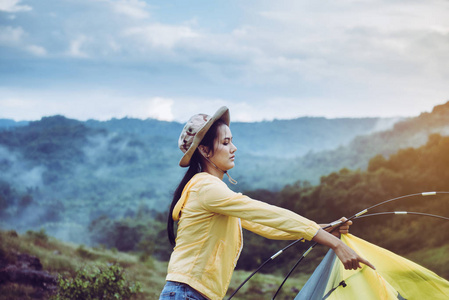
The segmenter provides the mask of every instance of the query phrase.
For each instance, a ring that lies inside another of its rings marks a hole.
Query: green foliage
[[[132,217],[140,203],[145,203],[150,209],[162,212],[168,208],[171,195],[183,172],[178,166],[180,151],[173,144],[182,127],[181,123],[152,120],[116,119],[104,122],[94,121],[81,122],[60,116],[53,116],[22,126],[0,130],[0,151],[4,154],[0,160],[0,183],[0,212],[1,222],[14,225],[15,229],[24,230],[38,226],[45,226],[50,234],[66,238],[53,223],[75,223],[85,228],[94,220],[104,215],[112,219]],[[287,184],[293,185],[297,181],[318,183],[320,177],[346,167],[352,169],[365,168],[369,159],[377,154],[387,156],[410,144],[419,145],[428,132],[442,130],[448,115],[447,103],[428,114],[404,121],[394,130],[363,136],[374,129],[377,123],[385,120],[374,118],[354,119],[301,118],[293,120],[277,120],[270,122],[244,123],[233,122],[232,128],[239,150],[238,158],[239,162],[232,171],[239,183],[234,189],[239,192],[257,189],[279,191]],[[132,236],[119,249],[132,248],[132,244],[142,236]],[[88,243],[83,234],[70,237],[77,243]],[[322,152],[350,142],[356,135],[362,135],[351,142],[349,146]],[[125,225],[120,231],[136,230]],[[9,189],[11,193],[7,195],[1,193]]]
[[[98,300],[102,299],[106,300],[121,299],[125,300],[130,298],[141,291],[141,286],[139,282],[130,282],[126,279],[126,275],[121,267],[117,265],[109,265],[111,266],[87,267],[78,270],[73,278],[64,279],[61,275],[58,280],[58,292],[54,299],[57,300],[76,300],[80,299],[87,300]]]
[[[403,149],[388,158],[380,155],[372,158],[367,171],[343,169],[321,177],[320,184],[315,186],[307,185],[301,182],[286,186],[278,192],[272,192],[259,190],[248,193],[249,196],[290,209],[320,223],[328,223],[344,216],[348,217],[372,205],[394,197],[429,191],[449,191],[449,171],[444,166],[449,165],[449,138],[435,134],[430,136],[427,143],[421,147]],[[401,255],[406,255],[411,252],[421,250],[425,253],[430,249],[444,246],[449,238],[449,222],[429,218],[412,216],[390,216],[357,219],[351,229],[352,233]],[[261,263],[284,246],[284,242],[268,241],[261,237],[245,232],[245,246],[237,267],[248,271],[254,269]],[[442,194],[428,198],[416,197],[388,204],[372,212],[400,210],[414,212],[423,212],[449,217],[449,197]],[[265,268],[264,272],[274,272],[294,263],[297,258],[279,257],[279,264]],[[433,264],[426,262],[434,271],[442,276],[447,276],[447,271],[443,265],[437,263]],[[309,266],[314,264],[302,265],[302,271],[310,271]],[[305,250],[302,245],[294,249],[300,253]],[[311,253],[323,254],[322,250]]]
[[[112,220],[106,216],[102,216],[91,223],[89,227],[91,234],[91,238],[95,243],[104,245],[108,247],[114,247],[121,251],[128,251],[137,250],[137,245],[141,242],[145,229],[144,224],[130,218],[126,218],[117,220]]]
[[[99,256],[97,255],[96,255],[92,252],[87,249],[86,249],[84,245],[80,245],[76,250],[76,254],[81,257],[85,259],[92,260],[97,258]]]
[[[279,192],[280,205],[288,207],[313,219],[324,223],[334,220],[344,215],[348,216],[383,200],[403,195],[431,191],[449,191],[449,173],[446,169],[441,167],[449,164],[449,138],[435,134],[430,136],[427,144],[419,148],[411,148],[403,149],[388,158],[377,156],[370,161],[368,171],[352,171],[344,169],[322,177],[320,185],[308,190],[297,188],[295,193],[291,191],[287,195],[284,191]],[[400,217],[394,217],[388,216],[356,221],[357,226],[353,226],[352,233],[361,234],[364,238],[389,249],[402,254],[424,247],[440,247],[449,239],[449,224],[439,221],[415,217],[405,217],[410,219],[405,225]],[[444,194],[428,199],[415,198],[393,203],[382,207],[383,211],[394,210],[402,210],[432,213],[445,216],[449,216],[449,204]],[[425,234],[427,238],[420,242],[413,241],[415,237]]]
[[[177,147],[167,151],[167,143],[162,143],[161,139],[143,138],[127,133],[109,132],[105,129],[87,127],[84,123],[59,116],[44,118],[28,125],[0,132],[0,149],[4,154],[0,159],[0,222],[13,225],[15,229],[24,230],[37,226],[45,226],[52,235],[61,232],[53,223],[76,223],[86,228],[91,221],[102,215],[106,215],[111,218],[118,218],[135,213],[138,204],[144,202],[153,209],[163,210],[167,207],[158,203],[169,198],[170,191],[179,173],[174,153],[178,153]],[[127,235],[127,226],[120,228],[125,239],[130,239],[129,243],[134,243],[139,237]],[[87,239],[81,233],[74,242],[86,243]],[[160,181],[153,178],[164,178],[168,180]],[[134,120],[138,124],[146,122]]]
[[[3,237],[0,237],[0,261],[8,262],[12,259],[11,258],[8,254],[9,253],[7,248],[4,246]]]
[[[401,121],[395,124],[394,129],[377,132],[367,135],[361,135],[355,138],[346,145],[327,151],[311,152],[288,163],[285,170],[289,170],[291,178],[306,180],[317,183],[316,179],[325,174],[331,173],[346,167],[352,169],[366,169],[371,158],[378,156],[375,160],[381,160],[381,156],[386,157],[395,153],[400,149],[412,147],[418,147],[426,144],[429,133],[436,133],[447,134],[449,114],[449,102],[435,107],[431,113],[424,113],[419,116]],[[281,173],[274,169],[272,175],[279,177],[284,178]],[[382,161],[373,161],[371,168],[376,168],[376,164]],[[269,165],[268,169],[274,168],[274,165]]]
[[[85,246],[74,245],[70,243],[66,243],[50,237],[45,244],[35,243],[36,240],[34,236],[27,234],[18,234],[14,231],[4,231],[0,230],[0,261],[4,264],[15,264],[17,261],[17,254],[19,253],[37,257],[40,261],[44,270],[56,276],[60,274],[67,280],[75,278],[77,272],[83,269],[88,273],[97,273],[99,268],[106,270],[112,265],[121,266],[124,280],[129,283],[129,287],[137,287],[139,281],[141,286],[141,292],[133,294],[132,300],[156,299],[164,286],[167,264],[154,260],[150,257],[148,261],[144,263],[140,262],[138,256],[116,251],[114,254],[112,251],[104,249],[95,249]],[[16,284],[0,284],[0,300],[21,299],[36,299],[37,295],[42,295],[39,299],[49,299],[47,296],[42,294],[42,285]],[[80,256],[80,247],[96,256],[92,259],[86,259]],[[152,264],[151,269],[149,264],[150,260]]]
[[[39,294],[34,288],[30,286],[26,286],[12,283],[6,283],[8,284],[4,284],[0,285],[0,300],[8,300],[15,299],[26,300],[30,300],[43,299],[37,295],[39,295]],[[41,292],[40,292],[41,295],[43,293]]]
[[[70,224],[89,230],[89,236],[77,233],[75,242],[101,244],[107,248],[141,253],[141,260],[150,262],[151,258],[168,259],[171,250],[166,239],[165,226],[165,214],[156,214],[167,209],[170,195],[183,173],[177,165],[181,152],[172,144],[173,136],[177,137],[183,124],[153,120],[117,119],[106,122],[87,121],[83,123],[56,115],[22,127],[0,131],[0,149],[5,155],[0,158],[0,223],[10,225],[21,230],[44,227],[50,235],[60,232],[61,227]],[[237,191],[248,191],[251,197],[288,208],[321,223],[332,221],[344,215],[348,216],[370,205],[392,197],[429,190],[449,190],[449,173],[444,166],[449,165],[449,145],[446,137],[431,135],[425,145],[429,132],[445,131],[449,115],[449,102],[428,113],[400,122],[391,130],[358,137],[346,146],[323,152],[324,147],[330,149],[351,139],[359,125],[364,128],[359,134],[370,131],[376,120],[328,120],[317,118],[254,123],[233,123],[232,128],[239,151],[239,163],[232,171],[238,182]],[[357,221],[352,231],[367,239],[400,253],[421,247],[437,247],[447,238],[448,230],[434,221],[403,224],[403,219],[389,217]],[[284,246],[283,242],[266,241],[259,237],[249,235],[238,268],[250,269]],[[448,215],[447,201],[418,201],[411,199],[396,206],[385,206],[385,209],[413,210]],[[413,237],[422,236],[423,231],[435,232],[434,228],[444,233],[440,236],[426,234],[426,242],[415,243]],[[77,254],[84,260],[91,260],[92,250],[79,246]],[[48,241],[34,233],[26,235],[37,245],[46,246]],[[289,260],[278,258],[287,265]],[[332,142],[324,146],[323,140]],[[270,271],[281,267],[268,267]],[[292,157],[306,153],[303,157]],[[262,251],[262,242],[266,248]]]
[[[48,242],[49,237],[48,236],[44,228],[42,228],[38,231],[35,231],[29,230],[25,233],[34,240],[37,241],[44,242]]]
[[[260,189],[245,193],[250,197],[287,208],[316,221],[320,223],[327,223],[343,216],[349,216],[367,207],[386,199],[407,194],[434,190],[449,191],[449,173],[441,165],[449,165],[449,138],[438,135],[431,135],[426,145],[415,149],[409,148],[401,150],[387,158],[378,155],[371,160],[367,171],[344,169],[321,177],[320,184],[315,186],[302,181],[286,186],[278,192]],[[449,224],[423,218],[404,217],[410,219],[405,227],[402,217],[387,216],[357,220],[352,229],[353,233],[402,255],[420,248],[441,247],[449,238]],[[104,217],[91,223],[91,231],[99,241],[114,242],[107,246],[120,247],[121,234],[134,231],[134,236],[140,237],[132,240],[128,239],[128,247],[134,250],[143,251],[142,260],[146,257],[145,250],[151,255],[168,258],[171,248],[160,246],[168,243],[159,240],[165,236],[165,221],[142,208],[136,217],[114,220]],[[238,269],[253,270],[269,257],[285,246],[288,242],[270,241],[245,231],[245,245],[237,266]],[[384,207],[383,210],[399,210],[418,211],[449,216],[449,205],[443,196],[438,196],[439,200],[430,200],[423,202],[418,199],[411,199]],[[271,273],[284,270],[295,262],[291,255],[277,258],[278,263],[267,266],[263,271]],[[315,265],[314,260],[324,253],[325,249],[313,251],[309,259],[313,260],[302,271],[311,271]],[[428,231],[425,243],[415,241],[414,238]],[[303,243],[295,249],[300,252],[308,247],[309,243]],[[442,268],[437,266],[436,271]]]
[[[9,216],[7,209],[15,204],[17,198],[17,194],[15,190],[13,189],[9,183],[0,179],[0,217],[5,218]]]
[[[36,163],[43,163],[49,168],[56,171],[67,170],[76,163],[82,161],[83,155],[81,147],[86,141],[86,136],[91,130],[84,126],[81,122],[68,119],[62,116],[45,117],[40,121],[32,122],[27,126],[15,128],[15,130],[6,131],[0,134],[0,143],[12,150],[20,150],[24,157]],[[70,165],[60,163],[65,159]]]
[[[277,290],[283,279],[285,274],[280,275],[266,274],[257,274],[241,288],[234,298],[235,299],[255,300],[266,299],[271,299]],[[309,276],[304,274],[299,275],[295,274],[287,281],[279,294],[278,294],[276,299],[294,299],[297,294],[307,280]],[[250,272],[242,271],[235,271],[232,277],[229,289],[225,298],[228,298],[235,290],[250,274]]]
[[[155,243],[154,239],[150,239],[148,236],[145,240],[145,238],[140,241],[138,245],[138,248],[141,252],[139,259],[142,262],[148,262],[151,266],[152,264],[152,257],[155,247]]]
[[[140,260],[147,261],[150,257],[154,255],[160,259],[168,259],[171,251],[166,235],[166,231],[165,214],[156,213],[141,205],[135,217],[130,217],[113,220],[106,216],[102,216],[92,221],[89,226],[90,238],[92,243],[105,246],[105,247],[122,251],[131,251],[140,252]]]
[[[27,194],[21,197],[18,204],[19,209],[22,209],[27,207],[33,203],[33,197],[31,195]]]

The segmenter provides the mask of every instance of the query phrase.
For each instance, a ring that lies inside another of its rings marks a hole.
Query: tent
[[[418,300],[429,299],[435,300],[442,299],[449,300],[449,281],[440,277],[433,272],[413,262],[375,245],[365,241],[350,234],[346,234],[340,239],[375,266],[376,271],[365,265],[359,270],[346,270],[331,249],[294,300],[350,300],[361,299],[365,300],[394,299]]]

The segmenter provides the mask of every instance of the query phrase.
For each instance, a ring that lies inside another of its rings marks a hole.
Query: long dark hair
[[[185,186],[191,179],[195,174],[202,172],[204,163],[204,159],[200,153],[198,149],[196,149],[191,158],[189,167],[184,176],[180,182],[174,193],[168,214],[167,223],[167,231],[169,240],[173,247],[177,243],[175,242],[174,221],[172,216],[174,208],[176,204],[180,198],[183,190]],[[214,142],[218,135],[218,130],[221,126],[226,124],[220,119],[215,121],[205,135],[200,144],[205,146],[211,151],[211,155],[213,155],[214,147]]]

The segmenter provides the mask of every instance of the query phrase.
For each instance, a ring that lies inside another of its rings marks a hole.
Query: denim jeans
[[[208,300],[194,289],[188,285],[183,283],[175,282],[171,281],[167,281],[161,293],[159,300]]]

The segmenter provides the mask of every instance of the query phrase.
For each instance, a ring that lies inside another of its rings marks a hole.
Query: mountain
[[[103,214],[115,218],[134,213],[143,202],[149,209],[164,210],[174,181],[179,174],[175,174],[176,165],[170,166],[166,161],[173,161],[175,149],[171,152],[159,146],[157,141],[139,139],[130,135],[112,133],[102,129],[88,127],[82,122],[68,119],[62,116],[45,117],[26,126],[0,132],[0,225],[23,230],[40,226],[47,228],[48,232],[65,240],[74,240],[85,243],[89,241],[85,232],[88,224]]]
[[[404,118],[345,118],[329,119],[321,117],[304,117],[290,120],[277,120],[247,123],[230,121],[234,139],[240,153],[258,156],[265,156],[279,158],[289,158],[301,156],[311,151],[329,150],[348,143],[357,136],[391,128],[397,122]],[[177,144],[177,139],[184,125],[176,122],[167,122],[151,119],[143,120],[127,118],[105,121],[87,120],[84,125],[93,128],[102,128],[114,133],[129,134],[145,139],[155,139],[167,142],[166,148]]]
[[[156,260],[166,260],[172,251],[165,237],[165,214],[156,212],[167,208],[164,193],[182,172],[176,164],[179,158],[179,150],[171,144],[172,135],[177,134],[181,124],[151,120],[142,121],[131,119],[80,122],[60,116],[53,116],[21,126],[0,131],[0,228],[46,229],[19,234],[15,230],[0,231],[0,259],[5,268],[6,299],[21,297],[23,289],[41,291],[39,287],[30,286],[27,280],[32,274],[34,282],[50,279],[54,281],[56,273],[65,274],[73,273],[75,264],[97,264],[111,259],[127,266],[133,277],[142,281],[147,287],[144,297],[158,296],[167,264]],[[344,165],[353,169],[343,168],[327,173],[321,173],[319,183],[315,185],[302,181],[284,185],[278,190],[255,189],[245,192],[251,197],[290,209],[319,222],[328,222],[344,215],[348,217],[369,207],[368,212],[353,222],[351,233],[423,265],[444,278],[449,278],[448,255],[449,223],[436,215],[447,217],[449,213],[449,173],[445,168],[449,163],[449,145],[448,128],[449,103],[434,108],[432,112],[398,122],[392,129],[356,137],[348,144],[329,151],[310,152],[303,157],[278,158],[246,153],[240,145],[242,172],[248,181],[258,178],[272,183],[293,180],[304,172],[296,168],[306,161],[315,168],[322,167],[335,168]],[[243,270],[253,270],[267,257],[287,245],[289,241],[272,241],[245,231],[245,244],[237,268]],[[288,255],[278,256],[276,264],[269,265],[262,271],[271,273],[247,289],[251,295],[268,281],[273,282],[274,274],[285,274],[299,257],[308,247],[309,243],[299,243]],[[307,257],[307,261],[300,266],[301,278],[314,269],[328,248],[317,246]],[[95,248],[62,243],[48,236],[45,232],[75,242],[102,244]],[[242,282],[249,272],[237,271],[238,283]],[[117,249],[140,254],[140,258],[123,253],[117,253]],[[374,207],[387,199],[399,200]],[[438,191],[424,197],[421,193],[426,191]],[[409,211],[397,215],[391,211]],[[153,133],[149,128],[158,127]]]
[[[0,119],[0,130],[13,128],[16,127],[21,126],[25,126],[29,124],[29,122],[27,121],[19,121],[19,122],[9,119]]]
[[[371,158],[379,154],[386,158],[395,153],[400,149],[411,147],[419,147],[423,145],[427,142],[429,135],[436,133],[440,134],[444,136],[449,135],[449,101],[444,104],[435,106],[430,113],[425,112],[416,117],[410,118],[397,122],[391,129],[372,133],[367,135],[361,135],[355,138],[348,144],[332,150],[315,152],[311,152],[302,157],[290,161],[290,168],[287,176],[298,179],[311,181],[316,184],[321,176],[344,168],[357,169],[366,169]]]
[[[177,146],[177,138],[184,124],[174,122],[164,122],[150,119],[144,120],[125,118],[102,122],[94,120],[83,122],[59,116],[51,116],[26,124],[6,122],[9,126],[0,131],[0,213],[2,222],[16,229],[25,229],[44,225],[50,233],[63,239],[83,242],[87,225],[93,220],[105,215],[112,218],[134,215],[141,206],[149,210],[162,211],[166,210],[176,184],[185,172],[178,165],[181,153]],[[240,163],[234,172],[245,176],[237,187],[241,190],[254,188],[268,177],[257,170],[267,165],[264,161],[288,163],[287,157],[315,149],[331,148],[351,139],[357,134],[371,132],[382,123],[391,123],[392,119],[367,118],[357,119],[300,118],[293,120],[251,123],[232,123],[233,134],[237,141]],[[279,177],[263,187],[280,188],[287,183],[284,177]]]
[[[166,210],[175,186],[185,171],[177,165],[182,153],[177,147],[177,138],[184,124],[154,120],[116,119],[101,122],[94,120],[83,122],[59,116],[52,116],[21,126],[0,130],[0,225],[20,230],[43,226],[53,235],[63,239],[87,243],[87,227],[92,221],[104,216],[114,219],[135,216],[140,209],[161,212]],[[231,128],[238,148],[237,165],[230,173],[240,183],[232,188],[237,191],[245,191],[263,188],[276,191],[299,180],[316,184],[320,177],[343,168],[366,168],[369,159],[380,153],[386,155],[409,145],[409,140],[417,141],[420,136],[424,144],[427,133],[438,132],[444,134],[447,129],[448,103],[437,107],[430,113],[426,113],[414,118],[402,119],[391,128],[394,119],[366,118],[354,119],[301,118],[292,120],[279,120],[250,123],[233,122]],[[374,130],[389,128],[391,129],[378,132]]]
[[[248,123],[240,122],[231,122],[231,127],[235,143],[238,149],[237,158],[238,162],[232,172],[238,179],[239,184],[233,188],[238,191],[242,191],[257,188],[279,189],[286,184],[304,178],[288,171],[294,159],[311,152],[318,152],[332,149],[347,144],[357,136],[391,128],[397,122],[405,118],[349,118],[329,119],[321,117],[303,117],[290,120],[279,120]],[[151,141],[158,144],[161,149],[170,154],[165,161],[159,161],[167,166],[176,166],[182,154],[177,148],[177,138],[184,124],[173,122],[166,122],[149,119],[143,120],[124,118],[105,121],[88,120],[85,125],[92,128],[103,129],[114,134],[132,136],[143,141]],[[266,170],[270,170],[268,175]]]

